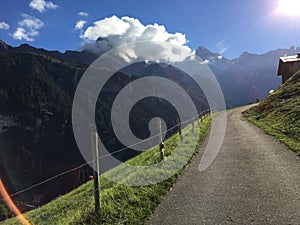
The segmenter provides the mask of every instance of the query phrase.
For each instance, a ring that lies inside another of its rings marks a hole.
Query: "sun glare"
[[[300,0],[280,0],[277,9],[278,13],[282,14],[286,14],[292,16],[300,16]]]
[[[23,215],[19,210],[15,204],[10,197],[1,179],[0,180],[0,196],[2,196],[4,201],[5,201],[7,205],[10,209],[17,217],[18,220],[24,225],[31,225],[30,223]]]

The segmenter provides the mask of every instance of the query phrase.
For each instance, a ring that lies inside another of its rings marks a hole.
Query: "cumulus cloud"
[[[30,33],[23,28],[19,27],[18,27],[16,31],[13,33],[12,37],[16,40],[23,40],[30,41],[30,42],[34,41],[34,38],[32,37],[36,36],[36,34]]]
[[[44,23],[40,20],[37,18],[26,14],[22,14],[23,20],[18,22],[19,27],[17,29],[12,35],[13,38],[17,40],[24,40],[29,41],[31,42],[35,40],[34,38],[39,35],[39,29],[41,29],[44,25]]]
[[[116,16],[111,17],[102,19],[93,23],[93,26],[88,27],[85,31],[83,31],[80,37],[86,41],[84,48],[95,53],[100,54],[108,50],[123,44],[128,43],[143,41],[167,42],[176,45],[183,46],[188,49],[192,52],[185,44],[188,42],[184,34],[178,32],[176,33],[170,33],[166,30],[165,26],[157,24],[151,24],[145,25],[141,23],[138,19],[125,16],[125,17],[120,18]],[[153,46],[148,49],[151,50]]]
[[[84,26],[87,22],[88,21],[80,20],[78,21],[77,21],[74,29],[77,30],[82,30]]]
[[[84,17],[86,17],[90,15],[86,12],[79,12],[78,15]]]
[[[111,16],[113,17],[103,19],[95,22],[93,26],[88,27],[81,37],[90,40],[96,40],[100,37],[104,38],[110,36],[120,35],[124,35],[126,31],[130,28],[130,23],[126,22],[124,17],[121,19],[116,16]]]
[[[47,9],[54,9],[58,8],[58,5],[57,5],[50,1],[40,0],[32,0],[29,4],[30,7],[35,10],[39,11],[41,13],[45,11]]]
[[[9,24],[8,24],[4,22],[0,22],[0,30],[3,29],[4,30],[8,30],[10,28]]]
[[[37,18],[26,14],[22,14],[22,16],[24,19],[22,21],[18,22],[19,26],[22,27],[32,30],[37,30],[43,27],[44,25],[42,21]]]

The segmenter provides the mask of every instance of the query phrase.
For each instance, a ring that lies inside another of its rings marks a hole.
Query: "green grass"
[[[168,179],[156,184],[140,187],[134,187],[112,182],[103,176],[100,177],[101,187],[101,210],[100,214],[94,214],[93,195],[93,182],[91,181],[81,186],[75,190],[35,210],[25,213],[25,217],[34,225],[45,224],[49,225],[72,224],[130,224],[144,224],[151,216],[155,209],[176,181],[179,174],[181,174],[184,168],[181,168],[177,173]],[[198,150],[209,129],[211,117],[209,116],[202,119],[200,127],[196,126],[194,127],[200,131],[200,136],[196,138],[190,125],[183,129],[183,143],[184,147],[177,152],[176,157],[172,157],[172,151],[176,148],[176,143],[180,142],[178,133],[165,141],[165,160],[175,164],[178,163],[191,160],[191,153],[195,154]],[[153,169],[145,174],[140,174],[134,170],[127,170],[121,165],[108,172],[122,180],[125,184],[127,179],[145,179],[155,174],[156,176],[169,175],[167,169]],[[128,164],[141,166],[152,165],[159,162],[159,149],[156,147],[141,154],[127,162]],[[14,225],[19,223],[16,218],[12,218],[0,223],[2,225]],[[192,143],[195,137],[198,142],[196,148]]]
[[[274,136],[280,141],[285,144],[291,149],[295,151],[300,156],[300,71],[293,76],[283,85],[282,85],[266,99],[258,105],[244,112],[245,117],[251,122],[262,128],[266,133]]]

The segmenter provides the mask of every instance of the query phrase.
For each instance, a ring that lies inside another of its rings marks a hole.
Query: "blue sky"
[[[107,26],[125,22],[120,18],[127,16],[131,19],[138,19],[145,28],[156,23],[163,26],[154,27],[155,32],[164,26],[168,34],[182,43],[181,35],[172,35],[178,32],[185,36],[186,45],[193,49],[199,46],[203,46],[214,52],[219,52],[230,58],[238,57],[242,52],[247,51],[254,53],[260,53],[279,48],[288,48],[293,45],[300,46],[300,30],[299,15],[286,12],[292,8],[278,12],[278,4],[282,1],[296,1],[294,0],[227,0],[223,1],[217,0],[202,1],[198,0],[158,0],[146,1],[128,0],[124,1],[118,0],[87,0],[83,1],[75,0],[2,0],[0,10],[0,38],[12,46],[17,46],[23,43],[28,43],[34,46],[52,50],[64,51],[81,49],[82,43],[89,41],[95,41],[85,32],[88,28],[94,26],[94,22],[115,16],[115,20],[111,19],[105,23],[106,31],[98,31],[104,36],[110,31]],[[75,23],[82,19],[81,24],[75,29]],[[89,15],[79,16],[79,12],[84,12]],[[121,29],[117,26],[112,29]]]

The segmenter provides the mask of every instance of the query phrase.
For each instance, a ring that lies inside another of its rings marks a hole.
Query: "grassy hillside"
[[[46,205],[25,214],[25,216],[33,225],[44,224],[50,225],[69,224],[104,224],[144,224],[173,185],[182,170],[177,173],[177,174],[166,180],[160,183],[143,187],[132,187],[114,183],[101,176],[101,216],[95,215],[93,205],[93,185],[92,181],[85,184],[70,193],[51,202]],[[200,129],[200,136],[198,138],[192,131],[191,125],[186,127],[183,131],[183,140],[184,148],[179,151],[179,155],[176,161],[190,157],[190,153],[196,153],[208,130],[211,121],[211,117],[205,117],[201,122],[200,128],[196,125],[195,129]],[[128,161],[129,165],[150,165],[159,162],[159,152],[158,148],[153,148]],[[176,133],[175,135],[165,141],[165,160],[169,160],[171,152],[174,150],[180,138]],[[2,222],[1,225],[13,225],[18,224],[16,217]],[[108,172],[116,174],[123,173],[122,165]],[[129,176],[136,177],[141,180],[141,176],[137,176],[134,171],[130,171]],[[168,171],[152,171],[159,176]],[[192,145],[193,140],[199,140],[197,148]]]
[[[265,130],[265,132],[274,136],[284,143],[290,148],[299,154],[300,154],[300,70],[295,75],[290,78],[286,83],[282,85],[261,103],[245,112],[244,113],[248,120],[252,122]]]
[[[0,115],[9,116],[16,123],[15,127],[6,127],[6,132],[0,135],[0,173],[11,193],[24,187],[30,186],[54,175],[75,167],[83,163],[83,159],[76,144],[73,133],[71,115],[73,98],[77,85],[87,66],[63,61],[52,57],[44,51],[27,46],[23,46],[22,51],[18,48],[12,48],[7,52],[2,52],[0,44]],[[99,95],[96,110],[96,123],[104,144],[111,152],[124,147],[115,135],[111,122],[111,110],[115,98],[124,87],[139,77],[117,71],[107,82]],[[130,125],[134,133],[141,139],[149,135],[148,124],[153,116],[161,116],[165,121],[168,127],[173,127],[176,123],[177,113],[175,108],[165,100],[153,97],[144,99],[135,104],[130,114]],[[87,176],[81,175],[87,172],[84,167],[80,172],[66,175],[63,180],[56,180],[51,184],[61,187],[50,190],[46,187],[27,192],[17,200],[26,199],[26,203],[36,206],[44,204],[60,195],[70,191],[87,181]],[[178,83],[193,96],[200,113],[205,107],[206,98],[194,88],[189,88],[189,84],[182,80],[177,79]],[[129,149],[114,156],[122,161],[136,156],[138,152]],[[0,221],[7,215],[0,202]],[[169,131],[166,137],[170,137],[175,132]],[[148,85],[155,87],[155,82]],[[16,159],[21,160],[16,163]]]

